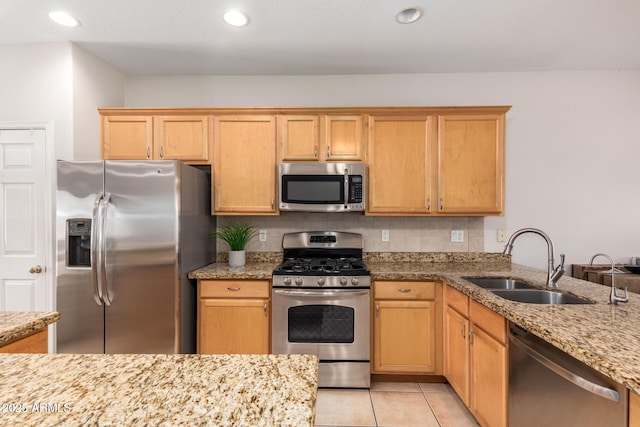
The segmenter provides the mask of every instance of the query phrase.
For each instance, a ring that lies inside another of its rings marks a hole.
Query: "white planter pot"
[[[235,267],[240,266],[244,266],[245,264],[245,252],[246,251],[243,250],[239,251],[230,251],[229,254],[229,266]]]

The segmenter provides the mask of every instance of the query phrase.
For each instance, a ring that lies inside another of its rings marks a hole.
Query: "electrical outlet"
[[[262,229],[260,230],[259,231],[259,241],[262,242],[266,242],[267,240],[267,230]]]
[[[464,231],[462,230],[451,230],[451,242],[464,242]]]
[[[381,240],[384,242],[389,242],[390,237],[389,234],[389,230],[382,230],[381,233]]]
[[[504,229],[498,229],[497,232],[497,241],[500,242],[506,242],[506,234]]]

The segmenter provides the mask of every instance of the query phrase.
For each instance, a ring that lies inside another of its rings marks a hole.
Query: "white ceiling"
[[[283,75],[365,74],[553,70],[599,70],[640,69],[640,0],[1,0],[0,5],[0,43],[67,41],[74,42],[126,74]],[[250,17],[250,26],[233,29],[221,20],[222,12],[231,8],[243,9]],[[48,19],[48,12],[63,8],[82,22],[79,28],[62,28]],[[399,10],[416,5],[424,10],[424,17],[414,24],[404,25],[394,22],[394,16]]]

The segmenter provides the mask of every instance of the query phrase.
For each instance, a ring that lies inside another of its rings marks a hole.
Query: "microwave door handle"
[[[345,168],[344,173],[344,207],[346,211],[348,209],[349,189],[349,172],[347,168]]]

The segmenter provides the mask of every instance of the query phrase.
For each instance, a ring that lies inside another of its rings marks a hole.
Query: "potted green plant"
[[[216,237],[226,242],[229,246],[229,266],[241,266],[245,265],[245,247],[255,235],[256,231],[254,227],[250,225],[236,224],[220,226],[217,230],[211,232],[211,237]]]

